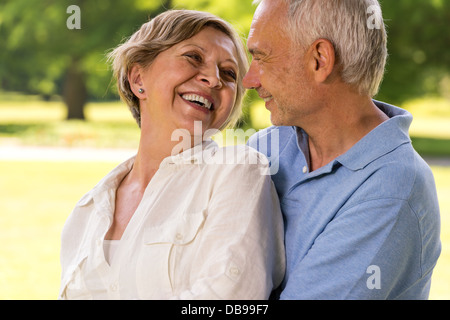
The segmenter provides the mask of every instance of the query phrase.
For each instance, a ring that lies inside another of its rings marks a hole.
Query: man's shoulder
[[[268,166],[268,160],[265,155],[253,148],[247,145],[229,145],[218,148],[214,153],[213,157],[220,162],[215,162],[221,164],[244,165],[255,165]]]
[[[363,183],[355,194],[356,195],[360,194],[366,199],[368,194],[373,197],[403,200],[413,207],[420,203],[428,202],[429,203],[435,200],[436,191],[433,173],[428,165],[418,153],[414,149],[410,143],[400,146],[396,149],[369,164],[363,171],[363,176],[366,176]]]
[[[279,135],[288,136],[296,133],[294,127],[290,126],[271,126],[266,128],[262,129],[257,132],[251,137],[250,138],[251,140],[256,139],[260,139],[266,136],[270,136],[275,134]]]
[[[276,146],[279,147],[281,142],[285,143],[290,138],[297,134],[294,128],[290,126],[272,126],[267,128],[260,130],[250,137],[247,143],[249,146],[257,150],[266,150],[272,146]],[[265,153],[264,151],[261,152]]]

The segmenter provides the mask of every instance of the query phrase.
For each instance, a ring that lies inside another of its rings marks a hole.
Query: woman
[[[279,285],[284,275],[283,225],[277,197],[268,172],[267,160],[254,150],[243,146],[220,148],[211,140],[203,141],[202,135],[213,129],[221,129],[236,121],[240,114],[241,102],[244,92],[241,81],[249,64],[241,41],[229,24],[210,14],[196,11],[174,10],[163,13],[144,25],[126,42],[110,54],[120,95],[129,106],[142,132],[137,155],[117,167],[79,201],[63,229],[61,253],[62,275],[60,298],[65,299],[267,299],[272,289]],[[178,132],[186,133],[180,147]]]

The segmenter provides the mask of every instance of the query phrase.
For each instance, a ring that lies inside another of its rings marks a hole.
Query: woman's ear
[[[128,79],[130,86],[131,89],[135,96],[140,99],[144,99],[146,98],[146,94],[143,85],[144,85],[142,79],[142,71],[143,71],[141,67],[137,65],[133,65],[131,69],[128,74]]]

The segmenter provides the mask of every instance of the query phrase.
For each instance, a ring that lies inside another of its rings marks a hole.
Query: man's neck
[[[389,118],[378,108],[377,108],[371,99],[358,96],[351,99],[340,100],[342,104],[333,103],[326,108],[322,108],[323,112],[315,117],[314,121],[308,121],[308,125],[302,127],[309,136],[310,172],[319,169],[346,152],[350,149],[360,140],[371,131]]]

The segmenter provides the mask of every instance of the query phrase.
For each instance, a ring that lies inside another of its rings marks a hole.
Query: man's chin
[[[270,116],[270,120],[272,124],[272,125],[277,126],[284,126],[286,125],[286,121],[285,121],[279,117],[280,116],[273,113],[272,112]]]

